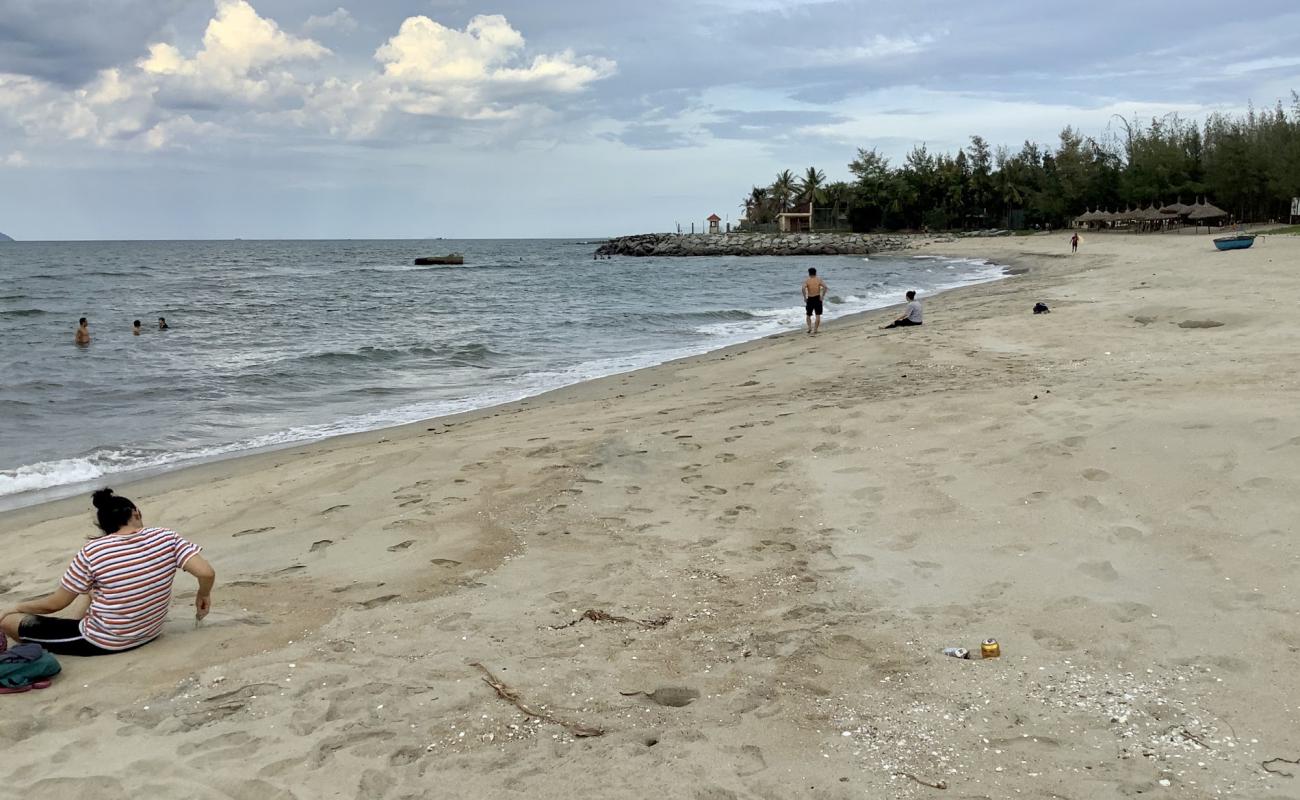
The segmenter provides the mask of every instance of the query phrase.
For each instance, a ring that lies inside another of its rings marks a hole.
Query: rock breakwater
[[[922,237],[899,234],[813,233],[796,233],[778,234],[756,233],[702,234],[684,235],[664,233],[628,236],[611,239],[598,247],[596,255],[683,257],[692,256],[801,256],[824,255],[867,255],[878,252],[904,250],[922,243]]]

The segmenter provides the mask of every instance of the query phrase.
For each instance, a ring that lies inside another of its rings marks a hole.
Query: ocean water
[[[800,327],[804,323],[799,287],[808,266],[816,266],[831,288],[828,318],[898,303],[907,287],[925,293],[1000,277],[1002,268],[977,260],[906,256],[787,258],[592,259],[595,242],[548,240],[403,241],[247,241],[0,243],[0,507],[12,507],[69,493],[122,473],[137,473],[490,406],[599,376],[622,372]],[[413,257],[463,251],[467,263],[459,267],[414,267]],[[93,342],[86,348],[72,344],[80,316],[88,316]],[[171,330],[157,331],[158,316],[166,316]],[[134,319],[142,320],[143,335],[130,331]]]

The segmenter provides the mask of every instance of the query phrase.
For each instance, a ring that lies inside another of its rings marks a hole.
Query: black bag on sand
[[[1039,302],[1034,305],[1033,310],[1033,314],[1041,314],[1050,313],[1049,307],[1045,303]]]

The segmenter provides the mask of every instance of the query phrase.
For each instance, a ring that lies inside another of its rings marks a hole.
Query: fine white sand
[[[219,573],[212,617],[194,631],[191,580],[182,574],[166,635],[144,649],[103,659],[69,659],[51,690],[0,698],[5,793],[35,798],[545,798],[1178,797],[1300,797],[1300,779],[1265,772],[1268,758],[1300,759],[1300,601],[1296,538],[1299,462],[1300,238],[1272,237],[1244,252],[1218,254],[1205,236],[1087,236],[1077,257],[1059,235],[932,244],[933,253],[990,257],[1029,272],[929,299],[923,329],[876,330],[895,310],[829,324],[816,339],[797,333],[566,390],[478,414],[199,467],[118,489],[141,504],[148,523],[168,525],[203,545]],[[0,605],[48,592],[90,529],[87,497],[0,515]],[[1002,658],[959,662],[938,650],[1000,639]],[[623,692],[692,688],[701,696],[680,708]],[[486,683],[478,662],[544,719],[528,717]],[[791,260],[793,300],[804,260]],[[632,620],[582,619],[589,609]]]

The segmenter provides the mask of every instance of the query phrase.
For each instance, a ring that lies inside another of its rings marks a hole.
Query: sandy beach
[[[165,636],[141,650],[102,659],[68,659],[52,689],[0,698],[0,739],[14,796],[125,798],[545,798],[1178,797],[1300,797],[1300,757],[1300,614],[1295,537],[1300,449],[1297,370],[1300,237],[1264,237],[1249,251],[1217,253],[1206,236],[1089,235],[1071,257],[1066,234],[937,242],[929,252],[991,259],[1014,266],[1017,276],[928,298],[924,328],[878,331],[893,309],[828,324],[816,338],[794,333],[579,386],[483,412],[201,466],[115,489],[138,502],[148,523],[170,526],[202,546],[219,573],[211,618],[194,629],[191,579],[181,576]],[[0,515],[0,604],[48,592],[91,529],[86,496]],[[940,655],[946,645],[977,649],[986,636],[1001,642],[1001,658],[964,661]],[[793,300],[805,260],[790,260]]]

